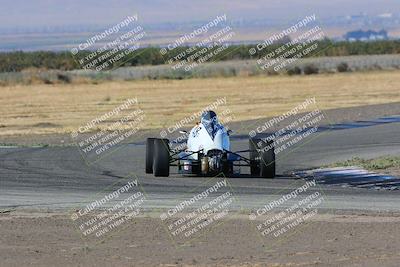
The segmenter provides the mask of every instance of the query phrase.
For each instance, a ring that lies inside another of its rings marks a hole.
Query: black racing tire
[[[153,172],[153,167],[154,149],[154,140],[157,138],[147,138],[146,141],[146,155],[145,170],[147,174],[152,174]]]
[[[249,148],[250,168],[250,172],[251,176],[256,176],[256,177],[260,176],[260,173],[259,160],[257,160],[257,158],[259,155],[258,151],[257,150],[257,142],[261,141],[259,140],[261,139],[249,139]]]
[[[273,141],[270,141],[261,149],[260,154],[260,176],[263,178],[275,178],[276,174],[275,158],[275,154],[274,150]]]
[[[227,154],[226,157],[223,158],[222,163],[222,171],[224,175],[224,176],[228,177],[232,177],[234,173],[233,172],[233,163],[232,161],[228,161]]]
[[[155,139],[154,142],[154,153],[153,168],[153,172],[154,176],[159,177],[167,177],[169,176],[170,164],[169,159],[170,161],[169,140],[167,139]]]
[[[265,178],[275,178],[276,174],[275,155],[273,141],[265,141],[259,138],[253,138],[249,140],[250,160],[250,172],[252,176],[260,177]]]

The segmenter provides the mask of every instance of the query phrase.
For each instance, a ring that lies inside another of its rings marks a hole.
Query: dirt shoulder
[[[269,243],[262,239],[245,215],[228,219],[206,235],[184,246],[175,246],[156,214],[150,214],[135,219],[123,230],[95,245],[85,244],[73,223],[67,214],[41,213],[19,213],[7,213],[0,215],[0,256],[2,266],[110,266],[188,266],[192,265],[235,266],[354,266],[397,266],[400,259],[400,214],[375,214],[371,213],[323,214],[314,216],[306,226],[281,242]]]

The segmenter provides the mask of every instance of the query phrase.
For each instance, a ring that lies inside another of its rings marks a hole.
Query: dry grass
[[[109,82],[96,85],[92,84],[36,85],[24,86],[20,85],[1,88],[0,103],[1,116],[0,121],[0,135],[27,134],[63,133],[72,131],[81,125],[111,110],[128,98],[138,97],[141,107],[146,113],[145,128],[153,128],[168,125],[193,113],[200,110],[222,96],[226,96],[228,105],[237,120],[255,119],[280,114],[290,109],[307,98],[315,96],[321,109],[328,109],[373,104],[396,102],[400,102],[400,71],[380,71],[382,72],[348,73],[328,75],[302,76],[244,77],[179,80],[142,81],[126,82]]]

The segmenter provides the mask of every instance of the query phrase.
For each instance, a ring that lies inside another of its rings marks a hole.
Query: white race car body
[[[207,130],[207,126],[203,125],[203,123],[199,123],[190,131],[187,142],[187,152],[203,151],[203,155],[207,155],[209,151],[214,150],[226,151],[230,151],[230,142],[228,133],[225,127],[220,124],[213,125],[215,129],[211,129]],[[188,156],[188,158],[198,160],[198,152]]]

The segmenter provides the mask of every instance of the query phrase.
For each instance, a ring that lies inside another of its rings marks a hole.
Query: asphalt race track
[[[145,207],[151,209],[169,207],[190,190],[203,185],[207,178],[201,177],[183,177],[174,173],[168,178],[155,178],[144,173],[144,162],[145,148],[143,141],[132,144],[124,144],[115,152],[88,166],[82,158],[77,148],[73,146],[59,147],[0,147],[0,209],[4,210],[16,208],[71,209],[81,206],[91,197],[100,192],[110,190],[130,177],[136,177],[147,194],[147,201]],[[356,156],[370,158],[379,156],[400,154],[400,122],[396,120],[369,123],[337,126],[332,129],[322,129],[310,142],[301,142],[277,157],[277,169],[278,177],[274,179],[253,178],[246,176],[238,178],[228,178],[235,194],[239,201],[234,208],[247,210],[256,208],[266,202],[277,198],[282,190],[294,189],[303,182],[292,175],[293,171],[316,168],[327,164],[352,158]],[[323,191],[326,200],[321,208],[329,210],[344,210],[400,211],[399,190],[380,190],[346,187],[334,185],[320,185],[318,189]],[[247,149],[248,139],[237,136],[233,142],[233,149]],[[248,171],[243,169],[244,174]]]

